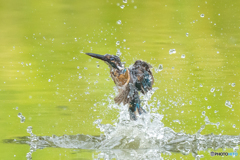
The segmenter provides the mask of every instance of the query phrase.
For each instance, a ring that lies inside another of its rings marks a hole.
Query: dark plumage
[[[88,55],[102,60],[106,63],[107,63],[110,69],[110,73],[113,80],[118,88],[119,93],[118,94],[114,99],[115,103],[119,104],[121,103],[125,104],[129,104],[129,108],[130,118],[132,120],[137,120],[137,115],[141,115],[142,113],[146,113],[146,111],[141,107],[140,102],[139,91],[144,94],[145,94],[152,89],[152,86],[154,82],[154,79],[152,73],[150,69],[152,66],[146,62],[145,62],[141,60],[137,60],[132,67],[128,68],[124,68],[119,57],[112,55],[107,54],[103,56],[104,55],[100,55],[91,53],[85,53]]]

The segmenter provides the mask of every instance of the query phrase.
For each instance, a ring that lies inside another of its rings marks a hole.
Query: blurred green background
[[[118,110],[108,108],[109,100],[113,100],[109,95],[115,95],[113,82],[110,77],[107,65],[84,54],[86,51],[101,54],[121,54],[120,58],[125,62],[127,67],[139,59],[146,61],[154,66],[153,71],[155,79],[154,87],[160,88],[154,93],[151,102],[159,110],[155,111],[164,115],[163,123],[177,132],[182,131],[191,134],[196,133],[204,123],[203,111],[212,123],[220,123],[218,128],[212,125],[208,126],[203,130],[202,134],[216,134],[239,135],[240,95],[240,56],[239,51],[240,43],[240,1],[208,0],[204,1],[172,0],[161,1],[157,0],[142,1],[138,0],[128,0],[126,4],[121,0],[94,0],[86,1],[78,0],[65,1],[49,0],[35,1],[25,0],[21,1],[13,0],[6,1],[0,0],[0,77],[0,122],[1,152],[0,159],[24,159],[29,149],[29,145],[9,144],[5,143],[1,140],[29,135],[26,131],[27,126],[33,126],[33,133],[39,136],[87,134],[92,135],[99,135],[100,131],[92,123],[97,119],[103,119],[103,123],[112,123],[117,120]],[[33,159],[92,159],[92,151],[51,148],[46,148],[33,153]],[[170,156],[162,156],[167,159],[193,159],[192,155],[184,156],[180,154],[174,154]],[[21,113],[26,119],[25,123],[21,123],[17,113]],[[158,64],[163,64],[163,70],[157,73]],[[169,54],[169,49],[176,49],[176,54]],[[225,106],[226,101],[230,101],[232,108]],[[205,157],[211,158],[208,152],[202,152]]]

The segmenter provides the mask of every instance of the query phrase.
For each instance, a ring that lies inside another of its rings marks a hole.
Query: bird
[[[114,99],[115,103],[119,105],[119,104],[123,103],[124,105],[128,104],[128,109],[130,117],[130,120],[136,121],[141,114],[146,113],[147,113],[141,106],[141,104],[139,92],[143,93],[141,94],[146,94],[151,90],[154,83],[154,78],[152,73],[150,69],[152,66],[148,63],[144,61],[140,60],[135,61],[135,62],[131,67],[127,68],[122,64],[121,60],[118,56],[114,55],[107,54],[103,55],[92,53],[85,53],[85,54],[94,58],[99,59],[103,61],[109,66],[110,70],[110,74],[113,80],[116,85],[118,90],[118,94],[117,95]]]

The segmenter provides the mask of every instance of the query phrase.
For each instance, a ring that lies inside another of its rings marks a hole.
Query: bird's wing
[[[122,101],[124,105],[131,102],[137,95],[138,97],[138,92],[136,91],[140,91],[144,94],[145,94],[150,90],[152,89],[152,86],[154,82],[154,80],[151,70],[150,72],[150,68],[152,68],[152,66],[146,62],[145,62],[141,60],[137,60],[131,68],[129,68],[130,74],[128,82],[124,85],[122,87],[119,91],[118,95],[114,98],[115,103],[120,104]]]
[[[125,73],[124,76],[119,75],[120,79],[119,77],[120,82],[125,81],[126,81],[124,85],[120,86],[118,86],[119,93],[118,94],[114,99],[115,103],[120,104],[122,101],[124,105],[128,103],[132,100],[132,96],[128,95],[132,92],[130,92],[132,89],[133,88],[131,75],[129,71],[129,69],[127,69],[126,71],[126,75]],[[125,79],[127,80],[124,80]]]
[[[120,104],[122,101],[124,105],[130,102],[131,101],[131,97],[129,97],[130,87],[128,84],[124,86],[123,87],[123,88],[119,90],[119,91],[118,95],[114,98],[115,103]]]
[[[131,72],[133,79],[134,84],[138,91],[140,91],[144,94],[145,94],[150,90],[152,89],[152,86],[154,82],[154,79],[151,70],[149,69],[153,67],[152,66],[146,62],[145,62],[141,60],[137,60],[134,64],[131,69]]]

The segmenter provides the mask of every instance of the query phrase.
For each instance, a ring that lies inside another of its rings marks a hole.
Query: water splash
[[[192,135],[181,132],[179,133],[174,132],[171,128],[165,127],[161,121],[163,116],[156,114],[146,114],[147,116],[141,117],[139,122],[131,123],[127,120],[120,121],[117,125],[114,126],[109,124],[101,124],[101,120],[96,120],[95,123],[103,132],[100,136],[82,135],[83,134],[73,135],[68,135],[58,136],[54,135],[50,136],[37,136],[32,133],[32,127],[28,127],[27,132],[31,135],[28,137],[23,137],[19,140],[5,140],[6,143],[15,143],[30,144],[30,150],[26,155],[27,160],[32,160],[32,153],[38,149],[42,149],[47,147],[84,149],[89,149],[96,150],[100,152],[92,156],[96,159],[102,158],[131,159],[163,159],[161,156],[162,153],[171,155],[174,152],[178,152],[184,155],[192,154],[196,159],[203,158],[203,155],[198,155],[197,151],[206,151],[209,149],[217,150],[220,148],[232,148],[234,153],[236,152],[240,143],[240,136],[220,135],[209,134],[207,135],[202,135],[201,133],[204,129],[206,125],[212,124],[206,116],[205,121],[206,124],[201,127],[197,133]]]
[[[224,135],[213,135],[215,134],[202,135],[201,133],[205,128],[206,125],[216,125],[218,129],[220,122],[215,123],[210,122],[209,118],[203,114],[205,117],[205,124],[193,135],[181,132],[177,133],[173,129],[164,126],[162,120],[164,116],[158,113],[154,113],[150,112],[154,108],[159,108],[155,105],[155,101],[149,104],[149,100],[157,89],[154,87],[152,91],[145,95],[141,95],[142,103],[142,107],[149,112],[141,115],[136,122],[130,120],[127,106],[117,105],[111,100],[107,101],[110,103],[107,107],[117,109],[119,114],[115,124],[103,124],[101,119],[94,120],[94,124],[103,133],[98,136],[86,135],[81,134],[75,135],[68,135],[58,136],[54,135],[50,136],[36,136],[32,131],[33,127],[29,126],[26,131],[31,135],[28,137],[22,137],[18,140],[9,139],[4,141],[7,143],[16,143],[27,144],[30,146],[30,150],[26,155],[27,160],[32,160],[32,153],[39,149],[50,147],[82,149],[87,149],[99,151],[100,153],[93,152],[93,159],[113,159],[111,158],[120,159],[162,159],[162,153],[170,155],[175,151],[184,155],[192,154],[195,159],[203,158],[203,155],[198,155],[198,151],[206,151],[209,149],[216,150],[220,148],[232,148],[234,152],[236,152],[240,143],[240,136]],[[178,119],[173,121],[177,123],[181,123]],[[111,94],[109,99],[113,99]]]

